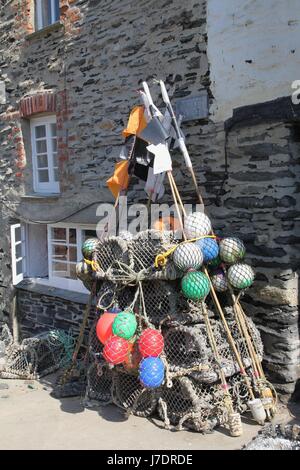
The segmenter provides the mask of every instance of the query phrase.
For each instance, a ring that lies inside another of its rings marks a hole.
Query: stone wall
[[[262,334],[265,348],[265,369],[279,390],[284,393],[293,392],[295,382],[300,373],[299,366],[299,322],[298,305],[300,256],[299,251],[300,205],[299,186],[300,164],[300,136],[298,124],[270,122],[266,124],[242,124],[233,128],[228,134],[228,178],[224,187],[221,206],[209,206],[210,214],[218,227],[226,234],[234,234],[240,236],[245,242],[247,250],[247,259],[256,270],[256,280],[254,286],[245,295],[243,303],[247,312],[252,315]],[[210,187],[209,181],[214,172],[213,167],[207,172],[206,189]]]
[[[57,297],[27,291],[22,289],[18,289],[17,299],[20,316],[21,334],[23,338],[47,331],[50,329],[62,329],[66,331],[71,331],[78,334],[80,325],[82,321],[85,305],[82,303],[78,303]],[[87,334],[95,317],[95,309],[92,307],[90,314],[88,327],[87,328]]]

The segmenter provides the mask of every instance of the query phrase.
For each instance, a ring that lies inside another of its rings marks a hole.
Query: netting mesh
[[[227,418],[227,413],[224,409],[224,393],[219,381],[212,384],[204,383],[190,375],[173,379],[171,388],[163,387],[158,402],[158,413],[160,417],[166,425],[172,424],[179,429],[186,428],[194,430],[198,432],[209,432],[216,426],[225,422]],[[240,374],[236,374],[228,380],[229,391],[233,398],[233,403],[234,409],[240,412],[244,412],[247,408],[247,403],[249,400],[249,396]]]
[[[174,285],[168,282],[164,281],[159,281],[149,281],[143,282],[142,286],[144,299],[146,308],[146,312],[150,322],[155,325],[157,325],[161,322],[168,317],[175,317],[177,310],[177,293]]]
[[[117,305],[121,310],[126,309],[133,302],[136,292],[136,287],[124,286],[119,284],[117,285],[110,281],[104,281],[98,293],[97,298],[97,308],[101,310],[105,310],[113,306],[113,305]]]
[[[130,411],[136,415],[146,417],[152,415],[157,405],[157,395],[156,391],[143,388],[138,377],[121,370],[116,370],[114,376],[113,398],[116,405],[128,411]]]
[[[113,276],[114,270],[118,271],[120,262],[129,266],[133,265],[129,255],[127,242],[120,237],[110,237],[102,240],[97,246],[95,250],[92,255],[94,262],[97,263],[97,268],[96,277],[101,279],[105,277],[109,270],[111,276]]]
[[[129,246],[129,251],[133,260],[133,267],[134,271],[138,273],[142,270],[146,269],[153,268],[155,261],[157,255],[166,251],[173,245],[174,245],[175,241],[172,236],[172,232],[162,232],[154,230],[147,230],[139,233],[130,241]]]
[[[106,405],[112,403],[113,372],[107,365],[102,362],[96,361],[91,364],[88,370],[87,375],[87,384],[86,391],[85,400],[90,400],[95,401],[102,405]]]

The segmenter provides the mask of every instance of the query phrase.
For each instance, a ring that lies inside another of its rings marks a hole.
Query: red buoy
[[[159,331],[151,328],[146,328],[143,332],[140,337],[139,342],[139,349],[141,353],[142,357],[151,357],[149,356],[155,357],[159,356],[162,352],[164,347],[164,341],[163,337]]]
[[[129,342],[124,339],[120,337],[116,336],[112,336],[107,342],[103,350],[103,355],[105,360],[109,363],[115,365],[123,363],[127,358],[129,350]]]
[[[113,308],[115,309],[108,310],[103,313],[100,317],[96,325],[96,333],[97,337],[101,343],[105,345],[108,340],[113,336],[112,327],[113,322],[115,318],[120,311],[120,309]]]

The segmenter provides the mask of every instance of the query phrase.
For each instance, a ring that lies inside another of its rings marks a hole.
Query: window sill
[[[64,24],[59,21],[57,22],[52,24],[44,28],[38,30],[26,36],[25,40],[30,40],[43,37],[47,34],[58,30],[63,28],[64,30]]]
[[[28,194],[21,196],[21,199],[25,199],[23,200],[30,199],[44,200],[53,199],[57,199],[61,197],[61,193],[46,193],[48,194],[42,193],[31,193],[33,194]]]
[[[63,289],[40,283],[38,279],[25,279],[15,286],[16,289],[23,290],[51,297],[59,298],[65,300],[76,303],[82,304],[86,304],[88,300],[89,294],[87,293],[77,292],[65,289]]]

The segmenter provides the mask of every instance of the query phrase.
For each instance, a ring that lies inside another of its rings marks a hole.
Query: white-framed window
[[[80,280],[76,278],[76,263],[83,258],[81,250],[82,244],[87,238],[96,237],[96,227],[92,225],[60,224],[47,225],[33,224],[26,224],[22,227],[20,223],[11,226],[12,256],[12,267],[14,282],[15,286],[25,278],[29,278],[34,279],[36,283],[73,291],[87,293],[87,291]]]
[[[33,177],[34,191],[38,193],[59,193],[60,190],[59,185],[58,166],[57,155],[57,137],[56,116],[49,116],[34,118],[30,119],[31,129],[32,161],[33,165]]]
[[[13,285],[16,285],[23,280],[25,269],[26,271],[25,258],[25,228],[22,224],[18,223],[18,224],[11,225],[10,229],[11,233],[11,247],[12,269],[12,277]]]
[[[59,0],[35,0],[35,20],[36,30],[42,29],[58,21],[59,21],[60,13]]]

